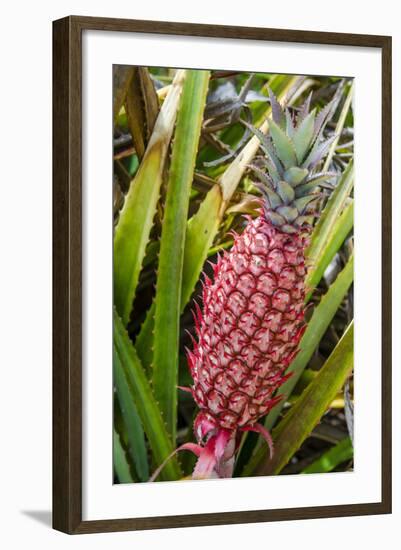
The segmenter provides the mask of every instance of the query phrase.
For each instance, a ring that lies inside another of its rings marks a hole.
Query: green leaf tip
[[[271,119],[269,122],[269,128],[275,148],[276,152],[286,170],[297,165],[297,159],[295,150],[294,145],[290,139],[282,129]]]

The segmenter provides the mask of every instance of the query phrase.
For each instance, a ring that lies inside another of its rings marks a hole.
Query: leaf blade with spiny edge
[[[254,135],[259,139],[261,148],[265,154],[266,160],[268,164],[269,170],[271,176],[275,182],[279,180],[282,175],[283,170],[280,161],[277,156],[272,143],[269,136],[265,134],[259,129],[251,125],[244,121],[244,125],[249,128]]]
[[[331,179],[338,177],[336,173],[325,172],[325,173],[320,172],[315,174],[306,180],[306,182],[296,188],[295,193],[296,196],[304,195],[307,192],[312,191],[316,187]]]
[[[158,98],[153,82],[150,77],[147,67],[135,67],[135,72],[127,91],[125,102],[125,108],[128,124],[133,141],[134,148],[139,160],[143,157],[148,140],[150,137],[159,111]]]
[[[216,184],[211,189],[201,204],[197,213],[188,220],[186,233],[183,272],[181,302],[181,312],[189,301],[203,267],[209,249],[212,245],[221,220],[223,200],[220,186]],[[153,355],[152,350],[153,344],[154,318],[155,307],[154,302],[147,312],[145,320],[138,335],[135,344],[138,354],[146,369],[151,365]]]
[[[293,142],[289,138],[283,130],[271,119],[269,122],[269,128],[276,151],[279,158],[282,162],[285,168],[288,169],[292,167],[297,165],[297,158]]]
[[[292,137],[292,142],[293,142],[297,157],[299,163],[302,163],[303,159],[311,144],[314,132],[315,112],[313,109],[308,115],[301,123],[297,128]]]
[[[271,107],[273,121],[282,129],[285,129],[286,119],[285,114],[283,109],[275,96],[269,86],[268,91]]]
[[[270,187],[262,184],[259,184],[255,182],[254,184],[260,191],[264,197],[268,202],[268,204],[270,208],[275,209],[279,206],[283,204],[282,200],[278,194],[273,191]]]
[[[120,361],[116,363],[116,368],[121,368],[129,387],[144,429],[149,442],[156,465],[162,464],[165,459],[173,452],[174,448],[150,385],[134,347],[131,342],[121,319],[117,312],[114,309],[113,318],[113,342]],[[177,460],[173,457],[166,465],[161,474],[164,480],[176,480],[181,478],[181,472]]]
[[[113,464],[116,475],[120,483],[132,483],[134,480],[130,471],[130,470],[125,450],[122,445],[119,435],[114,428],[113,433]]]
[[[128,445],[128,451],[135,465],[135,469],[140,480],[146,482],[149,478],[149,471],[146,444],[143,429],[135,403],[131,396],[129,387],[122,368],[120,359],[115,348],[113,348],[113,363],[114,383],[117,397],[120,407],[122,419],[126,430]]]
[[[334,115],[340,102],[344,92],[345,84],[345,80],[341,80],[338,85],[334,95],[331,101],[317,114],[315,122],[315,134],[317,138],[320,138],[324,129],[326,125],[331,119]]]
[[[312,147],[306,159],[303,164],[303,167],[307,167],[311,170],[317,165],[336,138],[335,135],[325,141],[322,141],[323,133],[326,126],[333,116],[338,106],[344,90],[344,81],[341,81],[337,88],[333,98],[317,115],[315,119],[313,143]]]
[[[297,118],[297,122],[298,124],[304,120],[305,119],[309,112],[311,100],[313,93],[314,92],[310,92],[307,97],[303,104],[301,106],[298,112]]]
[[[351,85],[347,96],[339,116],[334,133],[335,134],[335,138],[331,144],[330,148],[324,163],[323,171],[326,171],[330,165],[333,156],[342,132],[346,118],[348,112],[352,105],[353,94],[354,86],[354,80]]]
[[[322,141],[317,140],[311,151],[306,159],[303,163],[302,166],[309,169],[309,170],[313,170],[325,155],[331,145],[335,141],[336,137],[335,135],[326,140]]]
[[[166,422],[169,433],[175,442],[177,416],[177,390],[179,343],[179,321],[181,310],[182,274],[189,199],[193,176],[210,73],[208,71],[188,70],[182,92],[173,143],[160,245],[158,272],[156,289],[153,364],[152,378],[154,393]]]
[[[292,139],[294,134],[295,129],[294,126],[291,115],[288,109],[287,108],[285,112],[286,120],[286,132],[288,136]]]
[[[173,84],[156,121],[153,133],[140,166],[130,187],[115,230],[114,243],[114,297],[115,305],[124,322],[128,322],[142,264],[154,217],[159,196],[163,170],[173,129],[182,86],[186,71],[178,71]]]
[[[283,180],[282,180],[277,183],[277,184],[276,188],[277,192],[280,196],[284,204],[287,205],[293,202],[295,197],[295,192],[293,188],[290,184]]]

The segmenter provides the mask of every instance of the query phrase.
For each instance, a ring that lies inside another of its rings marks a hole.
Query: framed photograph
[[[72,16],[53,22],[53,347],[53,527],[69,534],[391,513],[391,37],[381,36],[95,18]]]

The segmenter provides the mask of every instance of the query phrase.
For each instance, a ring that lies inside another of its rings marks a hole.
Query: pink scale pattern
[[[306,231],[290,234],[279,231],[262,215],[248,223],[243,233],[235,236],[233,247],[221,257],[214,266],[214,280],[205,277],[202,299],[204,307],[196,307],[195,318],[196,330],[198,338],[192,351],[188,351],[188,362],[193,380],[192,393],[198,406],[214,425],[229,430],[250,428],[277,403],[276,391],[288,377],[285,371],[297,353],[300,339],[305,329],[304,312],[305,289],[304,284],[306,272],[304,253],[308,237]]]

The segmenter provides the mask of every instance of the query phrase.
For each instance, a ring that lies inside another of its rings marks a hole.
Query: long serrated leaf
[[[115,348],[113,350],[113,361],[114,383],[123,421],[126,431],[129,448],[129,453],[135,465],[135,469],[140,480],[146,482],[149,478],[149,471],[147,453],[143,428],[140,419],[135,403],[133,399],[122,367],[120,358]]]
[[[297,165],[297,159],[295,150],[293,142],[289,139],[285,132],[271,119],[269,122],[269,128],[276,151],[278,156],[284,165],[285,168],[288,169],[292,167]]]
[[[295,130],[291,115],[288,109],[285,111],[286,123],[286,132],[288,136],[292,139],[294,134],[294,130]]]
[[[350,438],[346,437],[323,454],[316,460],[308,466],[302,470],[302,474],[317,473],[325,473],[333,471],[340,464],[351,459],[354,453],[352,443]]]
[[[317,115],[315,120],[314,133],[317,140],[321,136],[325,126],[330,118],[333,116],[339,100],[340,99],[339,92],[338,88],[335,95],[332,100],[321,109]]]
[[[259,129],[254,127],[248,123],[244,123],[259,140],[260,141],[260,145],[267,159],[265,159],[268,163],[270,174],[274,181],[279,181],[280,177],[282,177],[283,169],[281,163],[277,156],[272,143],[270,137],[265,134]]]
[[[317,140],[310,153],[304,162],[302,166],[307,167],[310,171],[314,169],[322,159],[325,155],[331,144],[336,140],[336,136],[334,135],[326,140],[322,141]]]
[[[263,170],[257,166],[253,165],[249,165],[249,167],[252,171],[258,178],[260,180],[260,184],[262,184],[262,186],[257,183],[253,182],[255,186],[259,188],[259,189],[263,186],[273,191],[275,189],[275,185],[274,182],[267,171]]]
[[[306,99],[299,109],[297,118],[298,124],[304,120],[307,116],[309,112],[311,100],[313,93],[314,92],[310,92]]]
[[[279,206],[283,204],[283,201],[278,194],[271,190],[271,188],[263,185],[259,185],[255,183],[256,187],[260,190],[262,194],[268,202],[268,203],[272,209],[276,209]],[[259,204],[259,209],[260,207],[260,202]]]
[[[330,103],[327,104],[317,115],[315,119],[313,144],[309,153],[303,164],[303,166],[311,170],[319,163],[329,148],[336,138],[336,134],[326,140],[322,141],[323,133],[326,126],[333,116],[336,110],[344,89],[344,84],[342,81],[338,86],[334,96]]]
[[[343,129],[347,114],[352,104],[354,85],[354,80],[351,85],[347,96],[338,119],[334,133],[336,137],[331,144],[329,151],[324,162],[323,171],[328,170]]]
[[[190,193],[210,74],[208,71],[188,70],[183,88],[174,136],[161,238],[156,289],[153,364],[153,389],[161,411],[166,421],[168,431],[175,442],[177,418],[177,393],[179,330],[179,321],[181,310],[181,290],[185,237]]]
[[[256,471],[257,475],[271,475],[278,474],[309,435],[330,405],[337,393],[344,385],[353,368],[353,321],[347,329],[328,359],[317,375],[273,432],[275,449],[273,457],[260,465]]]
[[[220,186],[215,185],[209,192],[197,212],[188,222],[185,244],[181,306],[182,311],[189,301],[205,262],[209,249],[212,245],[220,224],[225,209],[227,205],[223,202]]]
[[[181,301],[181,313],[188,302],[198,279],[208,253],[218,229],[221,220],[221,216],[222,199],[220,187],[216,184],[209,193],[201,205],[196,215],[191,218],[188,222],[185,243],[185,247],[183,271]],[[155,303],[153,302],[147,313],[146,317],[135,343],[138,354],[145,368],[149,368],[152,363],[153,357],[153,339],[154,327]],[[199,254],[194,254],[194,250],[199,251]]]
[[[185,71],[178,71],[172,86],[159,114],[152,135],[138,171],[126,197],[115,232],[114,241],[114,297],[115,305],[124,322],[128,322],[141,267],[153,220],[159,195],[163,169],[167,154],[169,144],[174,127],[178,104],[185,75]]]
[[[121,443],[120,437],[114,428],[113,433],[113,463],[116,474],[118,479],[120,483],[131,483],[134,481],[132,476],[130,470],[127,458],[126,453]]]
[[[306,195],[308,196],[301,197],[294,200],[294,205],[295,205],[298,212],[303,213],[308,205],[314,200],[316,200],[316,196],[314,195]]]
[[[353,187],[354,177],[353,162],[350,162],[341,177],[335,189],[331,195],[323,212],[313,231],[310,243],[306,251],[306,255],[308,262],[312,267],[317,265],[325,247],[330,239],[334,226],[344,207]]]
[[[306,280],[305,285],[307,289],[307,300],[309,300],[312,294],[313,290],[317,285],[321,279],[326,269],[350,232],[353,226],[353,221],[354,207],[353,200],[351,200],[340,215],[336,220],[329,235],[316,259],[314,264],[310,266]]]
[[[146,133],[147,140],[150,139],[160,109],[158,95],[153,81],[150,75],[148,67],[138,67],[139,78],[144,106]]]
[[[345,84],[345,80],[341,80],[338,85],[334,95],[331,101],[317,114],[315,122],[315,131],[316,141],[321,138],[324,129],[326,125],[331,119],[334,115],[341,100],[342,96],[344,92]]]
[[[315,110],[314,110],[308,114],[308,115],[301,123],[297,128],[292,137],[292,139],[295,149],[298,161],[300,163],[303,161],[304,157],[310,146],[313,136],[314,131],[315,115]]]
[[[166,426],[143,368],[134,347],[131,342],[121,319],[117,312],[114,309],[113,318],[113,341],[120,361],[116,363],[116,368],[121,368],[126,379],[151,448],[155,463],[158,466],[173,452],[174,448],[171,440],[168,434]],[[173,457],[166,465],[161,475],[166,480],[175,480],[181,478],[181,472],[177,460]]]
[[[208,193],[197,212],[188,222],[186,234],[183,270],[181,302],[181,313],[189,301],[203,267],[205,261],[207,257],[209,249],[212,245],[220,223],[222,214],[223,201],[220,186],[215,184]],[[139,356],[146,369],[151,365],[152,358],[154,320],[154,314],[155,308],[153,303],[147,314],[135,344]]]
[[[289,367],[288,372],[292,372],[292,376],[283,384],[278,392],[282,397],[281,401],[274,407],[266,417],[264,425],[269,431],[274,426],[286,401],[291,394],[301,375],[311,358],[315,350],[330,324],[350,286],[353,280],[353,257],[350,257],[347,263],[327,292],[322,298],[319,304],[316,308],[308,325],[300,344],[300,351]],[[252,458],[244,470],[242,475],[246,476],[251,475],[258,464],[260,464],[267,452],[264,444],[260,443]]]
[[[337,175],[336,173],[328,172],[320,172],[315,174],[307,180],[304,184],[300,185],[296,189],[296,196],[300,196],[305,194],[324,182],[326,182],[331,179],[336,177]]]
[[[303,184],[295,189],[295,197],[299,198],[300,196],[301,198],[305,195],[312,192],[316,189],[317,185],[315,182],[308,182],[310,183]]]

